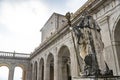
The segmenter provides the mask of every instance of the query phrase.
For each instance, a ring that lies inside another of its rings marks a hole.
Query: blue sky
[[[0,50],[3,51],[7,51],[14,52],[12,51],[19,52],[28,53],[33,52],[36,47],[38,47],[41,41],[41,35],[40,30],[48,19],[52,14],[54,12],[56,12],[64,15],[65,13],[69,11],[74,13],[81,5],[87,1],[88,0],[0,0]]]

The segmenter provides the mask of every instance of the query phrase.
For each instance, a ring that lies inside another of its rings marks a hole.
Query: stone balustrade
[[[30,54],[21,53],[9,52],[0,51],[0,57],[10,57],[23,58],[30,58]]]

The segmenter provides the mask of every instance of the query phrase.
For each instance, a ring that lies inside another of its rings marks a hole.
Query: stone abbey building
[[[70,30],[66,20],[65,16],[57,13],[53,13],[41,30],[42,36],[42,41],[40,45],[34,50],[34,52],[29,55],[28,54],[24,54],[7,52],[0,52],[0,66],[7,66],[9,69],[9,80],[13,80],[14,70],[14,69],[16,66],[20,66],[23,70],[23,76],[22,80],[69,80],[69,77],[71,77],[71,80],[77,80],[77,77],[80,75],[77,61],[76,57],[75,50],[71,34],[71,30]],[[102,40],[104,44],[104,48],[103,53],[105,60],[111,70],[113,70],[113,74],[116,76],[120,76],[120,0],[88,0],[88,1],[73,14],[72,13],[71,22],[72,26],[78,25],[81,15],[84,11],[89,11],[89,12],[93,17],[100,27],[101,28],[101,32]]]

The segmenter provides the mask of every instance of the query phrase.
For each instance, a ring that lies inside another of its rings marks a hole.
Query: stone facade
[[[28,79],[26,80],[69,80],[70,78],[73,80],[77,77],[79,76],[79,71],[78,64],[77,62],[75,49],[71,32],[64,16],[56,13],[53,13],[53,14],[50,18],[46,23],[44,27],[41,29],[42,35],[42,43],[35,50],[30,56],[30,64],[31,64],[28,70],[32,69],[31,70],[31,74],[30,72],[29,77],[30,75],[32,76]],[[109,68],[113,70],[114,75],[119,76],[120,74],[120,53],[119,55],[120,49],[120,5],[120,0],[90,0],[87,2],[73,14],[71,19],[73,27],[79,24],[79,22],[81,15],[84,11],[89,11],[90,13],[97,22],[101,29],[102,39],[102,40],[104,43],[104,49],[103,53],[105,60],[109,67]],[[59,15],[59,20],[58,18]]]

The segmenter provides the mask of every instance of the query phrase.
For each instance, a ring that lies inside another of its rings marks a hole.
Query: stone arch
[[[15,79],[20,80],[25,80],[24,73],[24,71],[22,67],[18,66],[17,65],[14,69],[14,80],[17,80]]]
[[[6,63],[0,63],[0,67],[3,66],[7,66],[9,69],[10,65]]]
[[[65,45],[64,45],[59,49],[58,56],[58,64],[59,62],[58,66],[59,72],[59,76],[60,80],[71,80],[71,66],[70,53],[69,48]]]
[[[112,31],[113,37],[115,33],[114,33],[118,24],[118,23],[120,20],[120,15],[119,15],[116,20],[113,26]]]
[[[14,67],[17,67],[15,66],[20,67],[24,70],[26,70],[27,69],[25,65],[20,63],[16,64],[15,63]]]
[[[39,80],[44,80],[44,60],[45,59],[41,58],[39,64]]]
[[[9,70],[9,65],[5,63],[0,63],[0,76],[1,78],[6,79],[8,80],[9,77],[10,70]],[[1,72],[4,71],[4,73]],[[5,75],[5,76],[2,76]],[[3,70],[1,71],[1,70]],[[4,70],[5,70],[5,71]]]
[[[26,68],[24,64],[17,64],[14,66],[14,73],[16,69],[21,69],[22,70],[22,74],[21,74],[22,80],[26,80]],[[14,74],[15,74],[15,73]]]
[[[114,53],[116,54],[116,58],[118,63],[118,67],[120,71],[120,56],[119,58],[120,54],[120,15],[119,15],[115,23],[112,31],[113,38],[112,42],[113,40],[112,44],[114,48]],[[119,74],[120,74],[120,73],[119,72]]]
[[[47,56],[46,69],[47,73],[46,74],[47,76],[46,77],[47,79],[45,80],[54,80],[54,57],[52,53],[49,53],[48,58]]]

